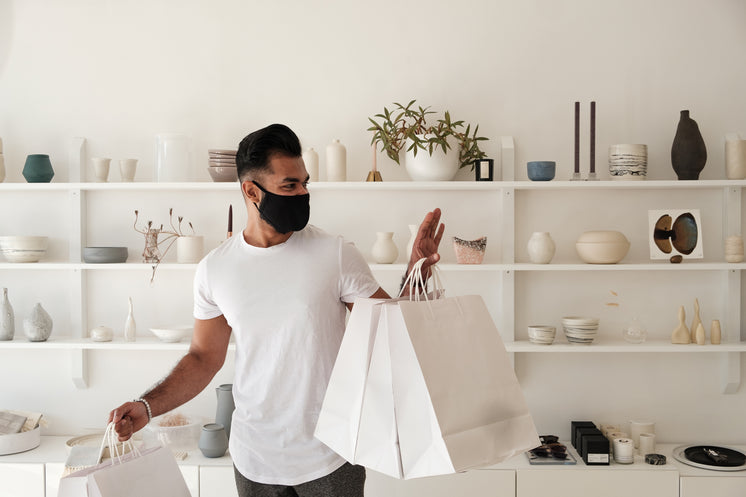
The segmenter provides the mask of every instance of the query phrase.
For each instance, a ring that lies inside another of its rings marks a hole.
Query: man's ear
[[[250,180],[246,180],[241,183],[241,189],[243,194],[249,201],[257,203],[260,201],[260,196],[258,187]]]

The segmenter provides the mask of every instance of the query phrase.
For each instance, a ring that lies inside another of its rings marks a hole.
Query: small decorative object
[[[91,329],[90,336],[93,342],[107,342],[112,341],[113,337],[113,331],[110,327],[104,326],[99,326]]]
[[[626,438],[614,438],[612,443],[613,447],[613,453],[615,462],[622,464],[632,464],[634,461],[634,444],[632,439]]]
[[[630,343],[637,344],[645,342],[647,335],[647,330],[643,323],[639,319],[635,317],[623,330],[623,337],[626,342]]]
[[[226,239],[228,239],[232,237],[233,233],[233,216],[232,205],[233,204],[229,205],[228,217],[228,221],[227,234]]]
[[[574,104],[574,171],[571,180],[577,181],[582,180],[580,172],[580,102],[576,101]]]
[[[208,172],[213,182],[236,182],[238,179],[238,175],[236,163],[236,150],[226,149],[208,149]]]
[[[211,166],[207,168],[211,178],[215,182],[235,182],[238,180],[237,171],[237,167]]]
[[[156,182],[171,182],[188,181],[192,179],[190,149],[190,141],[187,135],[171,133],[161,134],[155,136],[156,147],[155,172],[154,178]]]
[[[531,161],[527,163],[527,174],[529,179],[533,181],[550,181],[555,177],[556,165],[555,161]]]
[[[533,232],[529,240],[527,246],[530,262],[537,264],[548,264],[552,259],[555,253],[556,247],[554,242],[549,232]]]
[[[303,152],[302,157],[311,182],[317,182],[319,179],[319,157],[317,152],[312,148],[308,148]]]
[[[726,178],[735,180],[746,179],[746,140],[740,138],[739,134],[727,134],[725,144],[725,156]]]
[[[569,343],[574,344],[590,345],[596,337],[600,322],[600,318],[593,318],[577,316],[562,317],[562,324],[565,335]]]
[[[7,288],[2,288],[2,300],[0,303],[0,341],[6,341],[13,340],[15,332],[15,321],[13,308],[9,301]]]
[[[28,183],[50,183],[54,175],[54,171],[48,154],[32,154],[28,155],[23,169],[22,174]]]
[[[125,263],[128,257],[128,247],[83,247],[83,261],[86,263]]]
[[[368,130],[374,133],[370,144],[382,143],[388,157],[400,165],[400,152],[406,147],[406,159],[405,166],[410,177],[416,181],[447,181],[453,179],[460,167],[474,166],[475,160],[485,158],[485,153],[479,149],[479,142],[488,138],[478,136],[478,125],[473,128],[460,120],[452,120],[449,112],[445,111],[443,118],[428,122],[428,116],[437,113],[428,107],[415,106],[416,100],[412,100],[406,106],[395,102],[393,111],[384,107],[383,113],[368,119],[372,125]]]
[[[228,437],[225,429],[221,424],[215,423],[204,424],[199,440],[198,445],[200,450],[205,457],[212,458],[222,457],[226,452],[228,448]]]
[[[707,161],[707,152],[705,143],[700,132],[697,123],[689,115],[689,110],[682,110],[680,113],[680,119],[671,149],[671,159],[673,168],[676,173],[679,180],[697,180]]]
[[[232,417],[235,406],[232,390],[233,384],[222,384],[216,388],[217,402],[215,422],[220,424],[225,428],[226,434],[229,438],[231,429]]]
[[[38,262],[46,253],[48,242],[48,237],[44,236],[0,236],[0,251],[8,262],[15,263],[25,263]]]
[[[458,264],[481,264],[483,260],[487,242],[487,238],[485,236],[471,241],[463,240],[457,237],[453,237],[453,244]]]
[[[685,313],[684,306],[680,306],[678,313],[679,325],[672,331],[671,342],[674,344],[687,344],[691,343],[691,339],[690,332],[685,323]]]
[[[553,343],[556,333],[556,327],[545,325],[532,325],[528,327],[528,332],[529,342],[537,344],[548,345]]]
[[[398,250],[393,240],[393,232],[376,232],[377,240],[372,247],[371,252],[373,258],[376,263],[383,264],[390,264],[395,262],[398,256]]]
[[[138,159],[120,159],[119,164],[120,174],[122,182],[133,182],[135,175],[138,162]]]
[[[382,182],[382,177],[380,173],[377,169],[377,146],[374,142],[372,145],[373,156],[372,157],[372,167],[368,174],[367,179],[366,177],[366,182]]]
[[[655,434],[655,424],[653,421],[643,420],[631,420],[630,423],[630,438],[632,439],[635,448],[640,448],[640,436],[642,433]]]
[[[162,328],[150,328],[150,331],[161,341],[165,343],[179,343],[184,339],[190,337],[193,333],[194,329],[193,325],[178,325],[176,326],[170,326]]]
[[[341,144],[339,139],[334,139],[331,144],[327,145],[326,152],[326,161],[327,181],[334,182],[346,182],[346,148]]]
[[[648,211],[650,237],[649,242],[651,259],[670,259],[672,255],[680,255],[687,258],[699,259],[703,258],[702,242],[698,233],[702,229],[700,211],[696,209],[672,209],[670,210],[652,210]]]
[[[203,236],[179,236],[176,241],[177,258],[177,262],[182,263],[198,263],[201,259],[203,255],[203,247],[204,245]]]
[[[24,333],[29,341],[34,342],[39,342],[46,341],[52,333],[53,322],[51,316],[44,310],[40,303],[36,303],[29,317],[23,319],[23,325]]]
[[[732,236],[728,236],[725,241],[724,248],[724,253],[726,262],[733,263],[741,263],[744,259],[744,245],[743,238],[739,235]]]
[[[609,173],[612,180],[645,180],[647,172],[647,145],[641,144],[617,144],[609,146]]]
[[[93,167],[95,180],[97,182],[107,182],[109,173],[111,158],[102,158],[94,157],[90,159],[90,161]]]
[[[620,262],[626,255],[630,247],[630,243],[622,232],[614,231],[589,231],[582,234],[578,239],[575,245],[577,253],[584,262],[592,264],[614,264]]]
[[[590,181],[594,181],[598,180],[595,169],[595,153],[596,131],[596,102],[591,100],[590,111],[590,155],[589,159],[590,169],[588,179]]]
[[[716,345],[721,343],[721,326],[719,320],[712,320],[711,325],[710,340],[712,344]]]
[[[703,345],[706,343],[706,339],[705,332],[703,326],[704,325],[700,322],[697,327],[696,329],[695,336],[695,343],[699,345]]]
[[[128,313],[125,324],[124,329],[124,337],[125,341],[130,342],[134,342],[136,339],[136,325],[135,320],[133,314],[133,305],[132,298],[128,296]]]
[[[408,263],[411,258],[412,253],[414,246],[415,241],[419,230],[419,225],[415,224],[409,224],[408,227],[410,233],[410,237],[406,247],[406,262]]]
[[[665,455],[657,454],[647,454],[644,456],[646,464],[655,465],[666,465],[667,460]]]
[[[178,217],[178,224],[174,227],[173,218],[173,208],[169,208],[169,220],[170,230],[164,230],[162,223],[159,228],[154,228],[152,220],[147,222],[145,228],[138,229],[137,225],[139,213],[135,209],[135,217],[134,230],[145,235],[145,247],[143,253],[143,262],[154,264],[151,279],[152,284],[157,266],[177,239],[185,235],[182,228],[183,216]],[[194,230],[191,222],[187,222],[193,236]],[[161,248],[167,241],[168,243],[161,252]]]
[[[700,306],[697,298],[695,298],[694,303],[694,312],[692,320],[691,326],[689,327],[691,335],[690,339],[692,343],[697,343],[696,335],[698,326],[701,324],[700,313]]]
[[[677,264],[682,262],[683,261],[683,257],[680,255],[675,255],[670,258],[670,262],[674,264]]]
[[[474,161],[475,179],[477,181],[494,181],[495,174],[494,173],[494,159],[484,158],[486,159],[478,159]]]

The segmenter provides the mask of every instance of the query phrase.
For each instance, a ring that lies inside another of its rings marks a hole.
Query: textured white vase
[[[90,159],[92,165],[96,182],[107,182],[109,173],[111,158],[104,158],[94,157]]]
[[[46,341],[51,334],[53,324],[51,316],[44,310],[40,303],[37,303],[33,309],[31,315],[23,320],[23,325],[24,333],[29,341],[36,342]]]
[[[303,152],[302,157],[311,182],[315,182],[319,180],[319,160],[318,153],[312,148],[308,148]]]
[[[417,181],[451,181],[459,171],[459,148],[449,141],[450,148],[445,154],[441,148],[434,149],[432,157],[427,150],[418,149],[415,157],[414,151],[408,151],[413,142],[407,139],[405,148],[408,150],[405,155],[405,166],[408,173],[412,180]]]
[[[728,137],[725,142],[725,152],[726,174],[727,179],[746,179],[746,140],[739,139],[735,139]]]
[[[548,264],[552,259],[555,253],[556,247],[554,242],[549,232],[534,232],[529,239],[527,248],[528,250],[529,258],[532,263],[541,264]]]
[[[14,340],[15,328],[14,311],[9,301],[7,288],[2,289],[3,294],[0,303],[0,341]]]
[[[125,325],[124,330],[124,337],[125,341],[130,342],[134,342],[136,339],[136,325],[133,314],[133,304],[130,296],[128,299],[128,314]]]
[[[376,263],[383,264],[390,264],[395,262],[398,256],[398,250],[393,240],[393,232],[376,232],[377,238],[371,250],[372,257]]]
[[[203,241],[203,236],[181,236],[176,239],[177,261],[179,263],[197,263],[202,259],[204,242]]]
[[[327,181],[334,182],[342,182],[346,181],[346,149],[337,138],[332,143],[327,146],[326,151],[326,157]]]

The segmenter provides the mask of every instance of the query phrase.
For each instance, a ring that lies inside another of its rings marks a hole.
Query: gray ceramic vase
[[[15,328],[14,311],[9,301],[7,288],[3,288],[2,291],[3,294],[0,303],[0,341],[4,341],[13,340],[15,332]]]
[[[212,458],[222,457],[226,452],[228,448],[228,437],[223,426],[218,423],[211,423],[203,425],[198,444],[199,449],[205,457]]]
[[[235,408],[234,399],[232,393],[232,384],[223,384],[216,388],[217,400],[217,404],[215,422],[223,426],[226,434],[230,438],[230,432],[233,412]]]
[[[689,117],[689,110],[682,110],[680,114],[680,119],[671,149],[671,156],[672,166],[679,180],[697,180],[707,161],[707,152],[704,140],[695,121]]]
[[[31,315],[23,320],[23,325],[24,333],[29,341],[34,342],[39,342],[46,341],[52,333],[53,322],[51,316],[43,309],[40,303],[37,303],[34,307]]]

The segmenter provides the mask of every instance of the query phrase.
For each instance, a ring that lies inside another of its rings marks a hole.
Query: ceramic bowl
[[[128,251],[127,247],[83,247],[83,259],[85,263],[125,263],[128,257]]]
[[[143,435],[143,439],[146,443],[149,439],[153,439],[161,444],[170,448],[176,451],[188,451],[197,449],[197,447],[202,425],[201,420],[177,413],[172,413],[154,418],[146,427],[146,431]]]
[[[2,236],[0,239],[0,251],[8,262],[15,263],[24,263],[37,262],[45,255],[48,244],[48,237],[44,236]]]
[[[193,326],[189,325],[182,326],[177,326],[165,328],[151,328],[150,331],[163,342],[170,343],[175,343],[179,342],[184,338],[190,336],[193,332]]]
[[[549,181],[553,179],[555,175],[556,163],[553,161],[531,161],[527,163],[527,170],[528,178],[533,181]]]
[[[223,166],[211,166],[207,168],[209,173],[211,177],[214,182],[232,182],[238,180],[237,171],[237,167]]]
[[[458,264],[481,264],[483,260],[486,248],[487,239],[486,237],[482,237],[475,240],[464,240],[457,237],[453,237],[453,244],[454,250]]]
[[[617,231],[590,231],[582,234],[578,239],[576,243],[576,250],[581,259],[586,263],[595,264],[612,264],[620,262],[626,255],[630,247],[630,243],[622,233]]]
[[[532,325],[527,327],[529,340],[532,343],[547,345],[551,344],[554,340],[556,332],[556,327],[544,325]]]
[[[562,324],[565,335],[569,343],[574,344],[591,344],[595,339],[600,322],[600,318],[595,318],[575,316],[570,316],[562,318]]]

